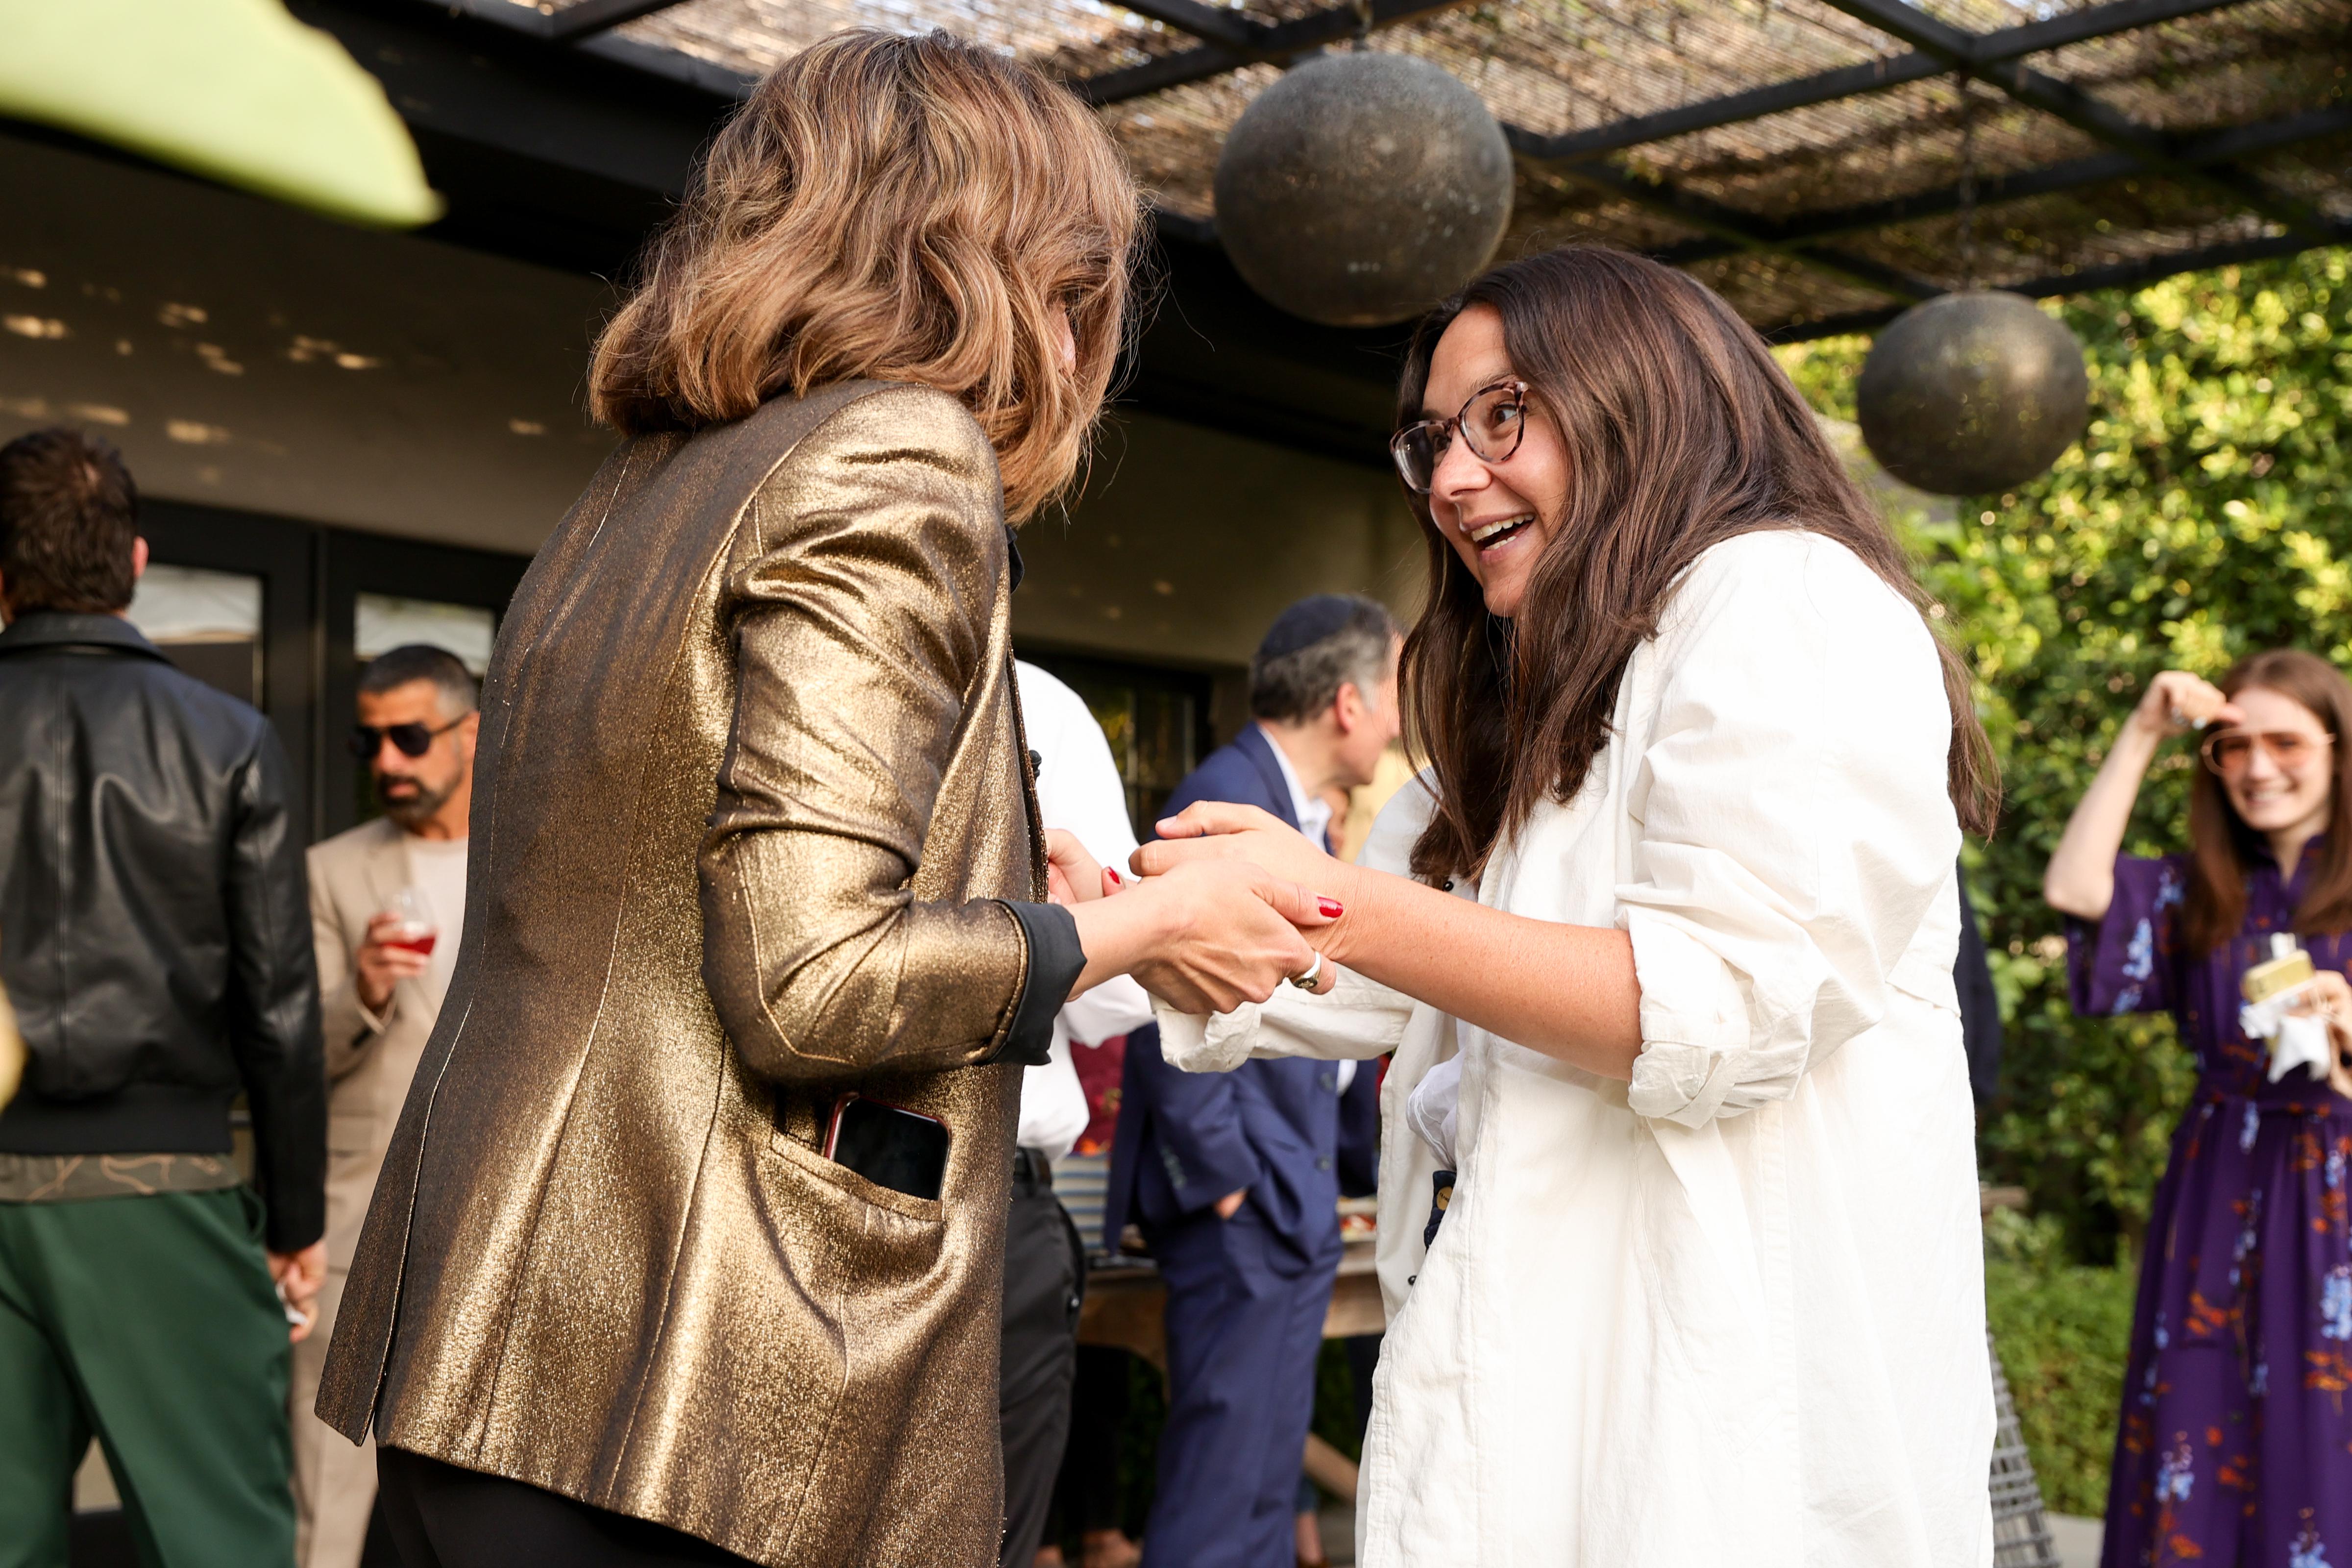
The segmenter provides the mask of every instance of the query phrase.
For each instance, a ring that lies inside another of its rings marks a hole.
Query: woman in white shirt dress
[[[1406,366],[1395,451],[1429,535],[1433,596],[1406,648],[1412,743],[1432,765],[1385,810],[1359,867],[1341,866],[1244,807],[1193,806],[1136,859],[1150,874],[1198,855],[1244,855],[1343,902],[1316,986],[1211,1019],[1164,1018],[1171,1058],[1206,1070],[1259,1053],[1398,1054],[1385,1086],[1381,1270],[1391,1313],[1364,1462],[1360,1560],[1373,1566],[1583,1564],[1597,1568],[1973,1568],[1992,1561],[1987,1481],[1994,1420],[1984,1330],[1972,1110],[1953,984],[1959,831],[1989,818],[1995,786],[1962,672],[1930,633],[1922,590],[1757,336],[1704,286],[1641,258],[1578,247],[1500,268],[1425,322]],[[1443,1223],[1423,1256],[1433,1169],[1458,1172]]]

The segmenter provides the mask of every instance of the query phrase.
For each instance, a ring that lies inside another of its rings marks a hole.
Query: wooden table
[[[1157,1270],[1140,1260],[1097,1262],[1088,1272],[1078,1332],[1079,1343],[1123,1349],[1142,1358],[1165,1373],[1165,1283]],[[1324,1338],[1341,1338],[1382,1332],[1385,1314],[1374,1269],[1374,1242],[1367,1238],[1346,1243],[1323,1331]]]

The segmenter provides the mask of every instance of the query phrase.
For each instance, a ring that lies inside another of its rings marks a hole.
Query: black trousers
[[[1110,1347],[1082,1344],[1078,1347],[1070,1429],[1055,1498],[1065,1535],[1125,1528],[1125,1500],[1119,1485],[1120,1433],[1130,1405],[1130,1352]]]
[[[1025,1176],[1016,1179],[1007,1218],[1000,1381],[1000,1423],[1003,1458],[1006,1522],[999,1562],[1007,1568],[1028,1568],[1041,1543],[1069,1430],[1076,1363],[1076,1335],[1084,1287],[1085,1252],[1075,1226],[1048,1186]]]
[[[655,1523],[604,1510],[519,1481],[465,1469],[399,1448],[381,1447],[377,1453],[381,1505],[404,1568],[756,1568],[750,1561],[698,1538]]]

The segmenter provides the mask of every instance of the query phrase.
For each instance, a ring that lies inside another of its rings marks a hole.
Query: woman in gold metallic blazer
[[[1046,855],[1012,678],[1008,598],[1019,568],[1009,529],[1074,477],[1118,352],[1139,205],[1108,139],[1078,100],[1032,70],[952,39],[849,33],[803,51],[762,84],[713,144],[697,185],[596,351],[593,406],[627,437],[539,554],[505,621],[484,697],[465,950],[375,1192],[323,1380],[318,1413],[355,1441],[376,1439],[389,1520],[409,1567],[739,1561],[821,1568],[993,1563],[1001,1514],[996,1403],[999,1269],[1021,1063],[1043,1059],[1063,999],[1120,972],[1198,1011],[1262,995],[1314,960],[1300,932],[1338,910],[1238,861],[1213,862],[1108,899],[1083,853]],[[851,1093],[943,1124],[948,1147],[935,1197],[891,1189],[825,1156],[827,1119]]]

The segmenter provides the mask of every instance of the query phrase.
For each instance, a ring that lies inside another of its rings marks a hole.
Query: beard
[[[449,800],[455,790],[455,784],[436,791],[422,780],[410,775],[387,775],[378,774],[374,785],[376,798],[385,816],[404,828],[412,828],[429,819]],[[413,794],[395,796],[388,793],[389,786],[396,784],[413,786]]]

